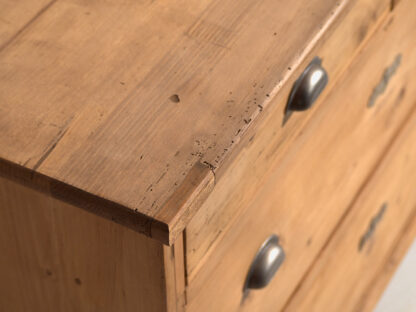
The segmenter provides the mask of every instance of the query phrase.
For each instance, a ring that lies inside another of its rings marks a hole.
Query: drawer
[[[379,27],[371,40],[362,49],[347,71],[330,92],[287,151],[269,171],[267,180],[263,182],[257,193],[230,223],[212,244],[200,262],[188,276],[187,298],[189,311],[234,311],[239,309],[249,311],[277,311],[283,307],[303,276],[319,253],[343,216],[352,200],[371,173],[378,165],[414,106],[415,91],[411,85],[415,71],[416,49],[410,37],[416,22],[404,17],[413,16],[402,9],[389,15]],[[287,257],[285,261],[270,284],[264,289],[249,292],[248,296],[243,298],[243,287],[248,269],[260,245],[272,233],[277,234]],[[193,253],[189,246],[194,246],[192,240],[195,235],[186,230],[187,255]],[[416,8],[408,1],[401,1],[409,6],[408,11]],[[247,199],[246,194],[242,193],[241,197]]]
[[[327,25],[312,47],[306,53],[307,57],[295,68],[291,68],[295,73],[283,84],[282,88],[256,122],[251,124],[241,141],[222,166],[215,170],[216,182],[215,189],[195,216],[186,227],[187,263],[188,276],[192,278],[206,253],[234,218],[245,209],[266,180],[274,163],[279,162],[309,119],[313,117],[331,88],[335,85],[340,75],[356,54],[358,47],[370,37],[374,30],[389,10],[389,1],[382,1],[368,0],[364,1],[349,1],[339,2],[343,5],[334,9],[334,19]],[[284,116],[284,109],[294,81],[315,56],[322,58],[324,67],[327,71],[329,76],[329,83],[315,105],[310,111],[293,113],[285,124],[281,127]]]
[[[378,278],[383,276],[384,267],[395,266],[399,263],[391,263],[390,259],[396,248],[401,242],[403,234],[416,225],[416,113],[414,113],[397,140],[389,150],[385,158],[370,180],[354,201],[345,216],[337,227],[337,231],[330,239],[316,263],[308,273],[287,305],[287,311],[370,311],[375,307],[367,303],[369,294]],[[410,246],[413,240],[408,240],[406,245]],[[380,296],[382,288],[377,292]]]

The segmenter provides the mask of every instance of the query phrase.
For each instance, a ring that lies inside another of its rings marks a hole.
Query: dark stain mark
[[[168,98],[174,103],[179,103],[180,101],[180,99],[178,95],[176,94],[174,94]]]
[[[125,85],[125,82],[120,81],[121,86],[122,85]]]
[[[177,157],[180,153],[179,149],[175,154],[174,157]]]
[[[79,278],[75,278],[74,280],[76,284],[80,286],[82,283],[80,279]]]
[[[48,269],[46,269],[46,275],[48,276],[52,276],[52,272]]]
[[[390,66],[386,68],[384,72],[381,80],[373,90],[368,102],[367,105],[370,108],[374,106],[378,97],[382,95],[385,91],[386,90],[390,80],[393,77],[401,63],[402,55],[398,54],[393,62]]]
[[[369,226],[367,230],[362,236],[359,242],[358,249],[360,253],[368,240],[370,240],[373,235],[375,231],[377,226],[382,219],[388,206],[388,203],[383,203],[380,209],[376,215],[371,219]]]
[[[216,167],[210,163],[206,161],[204,161],[203,164],[205,164],[207,166],[213,171],[217,168]]]
[[[263,106],[261,105],[256,105],[259,107],[259,111],[262,112],[263,110]]]
[[[309,238],[306,243],[307,246],[310,246],[312,242],[312,238]]]
[[[142,160],[144,156],[142,154],[140,157],[140,160]]]
[[[251,118],[247,119],[243,119],[246,124],[249,124],[251,122]]]

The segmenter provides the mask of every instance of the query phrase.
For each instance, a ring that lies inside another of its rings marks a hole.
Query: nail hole
[[[176,94],[173,95],[169,97],[171,98],[169,98],[172,102],[177,103],[181,102],[180,101],[180,99],[178,95]]]

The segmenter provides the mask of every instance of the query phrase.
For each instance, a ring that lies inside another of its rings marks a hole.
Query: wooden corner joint
[[[184,180],[171,196],[165,203],[160,211],[155,215],[154,219],[159,221],[151,223],[151,237],[155,238],[167,245],[172,245],[185,228],[187,224],[194,215],[213,189],[215,184],[215,176],[213,170],[207,165],[197,162],[191,169],[186,176]]]

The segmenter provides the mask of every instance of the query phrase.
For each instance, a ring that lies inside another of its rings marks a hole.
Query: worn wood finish
[[[49,197],[0,177],[0,310],[17,312],[35,311],[50,312],[97,311],[147,311],[183,311],[176,308],[176,288],[168,283],[180,285],[180,277],[184,271],[176,272],[180,267],[175,263],[178,259],[169,251],[177,246],[167,247],[134,231]],[[184,250],[178,245],[176,253],[180,254]]]
[[[385,259],[381,269],[375,274],[375,278],[369,283],[367,289],[362,294],[356,306],[359,311],[373,311],[383,293],[388,285],[396,270],[405,256],[407,251],[414,241],[416,237],[416,215],[409,217],[406,225],[402,231],[401,234],[390,253]]]
[[[385,265],[387,260],[398,244],[405,230],[416,223],[416,194],[415,190],[416,178],[416,112],[406,128],[392,147],[373,177],[354,203],[350,210],[339,226],[337,231],[332,237],[315,264],[302,282],[285,310],[290,311],[364,311],[361,299]],[[371,311],[371,306],[367,306],[366,311]]]
[[[113,1],[97,2],[73,0],[55,2],[0,52],[0,153],[2,174],[33,184],[38,189],[50,189],[53,196],[66,200],[131,227],[150,236],[154,227],[163,243],[172,243],[175,237],[170,235],[170,228],[176,236],[184,225],[170,216],[170,200],[200,162],[216,170],[231,151],[249,126],[267,106],[280,105],[281,113],[283,102],[270,101],[327,29],[328,25],[355,0],[319,0],[286,2],[282,0],[205,1]],[[198,172],[203,184],[210,178]],[[103,205],[97,198],[108,200],[109,205]],[[196,209],[191,209],[183,214],[189,216]],[[175,207],[174,211],[183,211],[182,207]],[[365,36],[366,26],[360,36]]]
[[[284,156],[273,169],[268,182],[264,183],[259,193],[250,203],[250,209],[245,210],[223,237],[206,255],[206,260],[191,278],[187,292],[189,311],[230,311],[238,309],[250,311],[275,311],[282,308],[299,281],[337,226],[351,200],[384,156],[384,152],[396,137],[398,129],[404,124],[415,105],[416,91],[411,84],[416,68],[416,47],[410,38],[416,22],[408,10],[406,14],[401,11],[388,17],[352,64],[345,76],[339,80],[339,88],[335,87]],[[251,293],[246,300],[242,301],[242,286],[251,261],[262,242],[270,233],[277,233],[287,254],[287,259],[270,285],[264,290]],[[400,53],[402,54],[401,64],[390,79],[386,89],[377,99],[373,107],[367,106],[376,87],[382,79],[385,69],[392,66]]]
[[[348,6],[341,8],[336,19],[326,26],[324,34],[296,69],[294,74],[284,85],[273,101],[273,106],[263,110],[264,114],[258,118],[259,123],[252,125],[240,143],[227,160],[223,167],[216,170],[217,182],[217,187],[192,220],[187,227],[187,262],[188,274],[192,275],[196,267],[201,264],[201,260],[207,251],[226,230],[234,219],[249,206],[250,202],[266,180],[274,163],[281,161],[297,134],[299,134],[307,121],[319,108],[329,91],[336,83],[337,79],[356,53],[359,46],[369,38],[379,22],[386,14],[389,9],[387,1],[383,2],[368,0],[352,2]],[[310,61],[316,55],[323,57],[323,65],[329,73],[330,81],[324,93],[320,97],[312,110],[293,114],[283,128],[280,127],[287,99],[293,83]]]
[[[167,310],[169,312],[184,312],[185,310],[186,299],[185,288],[185,277],[184,254],[183,237],[181,236],[173,246],[164,246],[164,256],[166,277],[166,288]]]
[[[45,12],[56,0],[21,0],[17,1],[13,0],[2,0],[0,3],[0,51],[9,44],[24,31],[31,26],[32,22]]]

